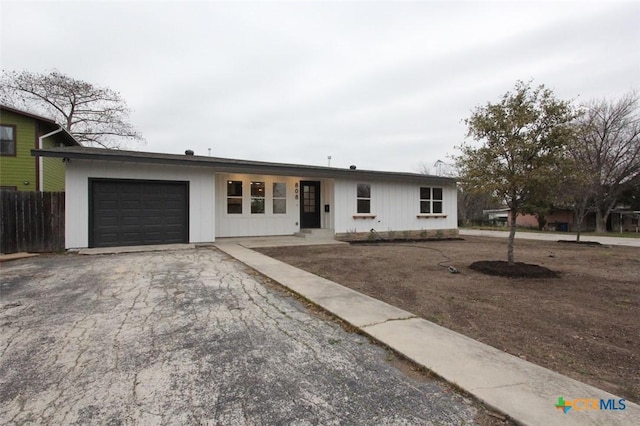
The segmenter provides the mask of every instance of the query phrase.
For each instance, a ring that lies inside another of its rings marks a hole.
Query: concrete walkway
[[[219,242],[215,245],[221,250],[361,330],[375,339],[466,391],[488,405],[502,412],[520,423],[528,425],[633,425],[640,417],[640,406],[626,401],[626,410],[597,410],[581,411],[576,408],[565,414],[554,406],[560,397],[569,400],[581,398],[598,399],[615,399],[617,408],[619,397],[533,364],[430,322],[390,305],[231,242]]]
[[[640,238],[617,237],[613,236],[603,236],[581,235],[581,241],[587,241],[596,242],[607,245],[618,245],[636,247],[640,247]],[[559,232],[553,233],[516,232],[515,239],[522,239],[538,240],[551,241],[555,241],[564,240],[575,241],[576,235],[572,233]],[[476,230],[472,229],[459,229],[459,236],[482,236],[508,239],[509,231]]]
[[[283,236],[251,237],[241,237],[217,238],[216,241],[219,244],[237,244],[249,248],[262,248],[271,247],[294,246],[323,245],[344,244],[348,244],[348,243],[335,240],[333,236],[329,237],[302,238],[296,236],[287,235]]]

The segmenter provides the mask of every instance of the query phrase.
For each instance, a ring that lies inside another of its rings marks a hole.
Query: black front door
[[[300,181],[301,189],[300,215],[301,221],[301,228],[321,228],[320,196],[320,181]]]

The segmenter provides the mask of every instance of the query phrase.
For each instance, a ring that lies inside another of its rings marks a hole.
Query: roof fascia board
[[[56,149],[42,149],[40,150],[32,150],[32,155],[40,156],[100,161],[113,161],[150,164],[160,164],[193,167],[200,167],[211,168],[217,173],[229,173],[258,174],[284,176],[300,176],[322,178],[336,178],[354,180],[360,180],[365,179],[439,183],[449,185],[455,184],[455,179],[447,177],[432,176],[397,172],[361,170],[355,170],[314,166],[272,163],[227,159],[222,159],[215,157],[187,156],[181,156],[170,154],[156,154],[127,151],[107,150],[103,152]]]

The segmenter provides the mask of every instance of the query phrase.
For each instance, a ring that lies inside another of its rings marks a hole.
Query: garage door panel
[[[168,210],[173,210],[180,211],[181,209],[181,207],[182,201],[177,201],[170,200],[165,203],[165,208]]]
[[[153,201],[149,200],[146,200],[142,201],[144,208],[148,210],[154,209],[158,210],[162,209],[166,209],[166,206],[164,201],[160,200],[155,200]]]
[[[164,222],[164,218],[156,216],[147,216],[145,219],[145,226],[162,225]]]
[[[103,240],[107,242],[117,242],[118,235],[114,232],[115,233],[104,233],[103,236]]]
[[[106,228],[107,227],[111,226],[112,227],[116,227],[117,225],[117,218],[112,216],[103,216],[105,217],[100,217],[98,221],[98,225]]]
[[[118,203],[117,199],[104,199],[104,198],[99,200],[99,207],[105,209],[115,209],[118,207]],[[100,195],[104,195],[106,194],[102,194]]]
[[[143,224],[142,222],[142,218],[135,216],[131,216],[127,217],[122,218],[122,224],[126,226],[139,226]]]
[[[139,210],[143,205],[140,200],[122,200],[121,205],[120,203],[120,208],[124,209]]]
[[[131,185],[130,182],[125,182],[127,183],[122,183],[118,188],[118,192],[124,195],[124,196],[134,194],[140,194],[143,192],[143,188],[140,187],[135,185]]]
[[[91,220],[90,225],[91,247],[107,247],[114,246],[177,243],[188,242],[188,182],[177,182],[99,179],[93,179],[91,183]]]
[[[166,226],[171,226],[171,224],[175,224],[179,218],[180,217],[174,216],[176,217],[167,217],[167,219],[168,219],[166,223],[169,224]]]

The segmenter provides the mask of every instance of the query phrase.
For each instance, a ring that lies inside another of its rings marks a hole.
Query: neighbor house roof
[[[37,115],[30,112],[25,111],[4,105],[0,105],[0,113],[5,111],[33,119],[41,123],[45,124],[54,130],[60,129],[61,131],[63,141],[66,145],[73,146],[81,146],[81,144],[76,140],[74,136],[70,133],[63,127],[56,123],[53,119]]]
[[[204,156],[156,153],[83,147],[61,147],[36,150],[32,150],[32,155],[36,156],[55,157],[73,159],[159,164],[182,166],[213,168],[217,172],[280,175],[292,175],[304,177],[334,178],[383,179],[424,183],[455,184],[455,178],[410,173],[366,170],[358,170],[330,167],[243,160]]]

